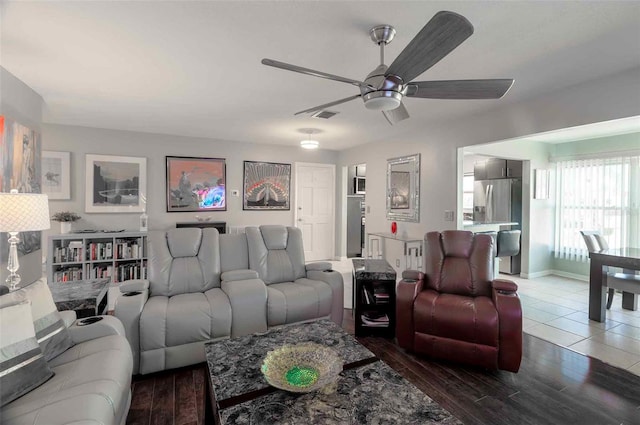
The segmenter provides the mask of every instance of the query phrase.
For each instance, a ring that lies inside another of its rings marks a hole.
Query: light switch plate
[[[445,221],[454,221],[454,211],[449,210],[445,210],[445,214],[444,217]]]

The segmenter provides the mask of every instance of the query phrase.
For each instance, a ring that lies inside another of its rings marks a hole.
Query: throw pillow
[[[37,341],[39,343],[46,360],[49,361],[73,346],[73,342],[60,314],[57,309],[54,302],[50,291],[45,279],[40,279],[15,291],[2,296],[1,304],[14,303],[20,300],[26,299],[31,302],[31,313]]]
[[[35,334],[29,301],[25,300],[16,304],[6,305],[0,309],[0,405],[3,406],[36,388],[51,378],[54,374],[50,369],[37,342]]]

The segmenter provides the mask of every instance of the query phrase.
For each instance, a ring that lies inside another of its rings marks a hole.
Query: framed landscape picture
[[[216,158],[182,157],[166,156],[166,190],[167,212],[185,212],[194,211],[198,212],[211,211],[226,211],[226,159]]]
[[[140,213],[145,210],[146,194],[146,157],[132,157],[86,154],[86,173],[85,212],[90,213]]]
[[[247,161],[244,161],[244,183],[243,210],[290,210],[290,190],[291,164]]]
[[[71,199],[70,190],[70,152],[42,151],[41,168],[41,179],[42,193],[47,194],[50,200],[67,200]]]

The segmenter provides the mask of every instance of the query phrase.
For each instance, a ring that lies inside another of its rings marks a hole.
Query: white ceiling
[[[52,123],[202,137],[233,141],[295,145],[304,137],[298,130],[313,127],[322,131],[315,135],[323,148],[339,150],[362,144],[397,139],[418,140],[428,123],[486,110],[631,68],[640,66],[640,2],[586,1],[459,2],[277,1],[130,1],[66,1],[44,2],[2,1],[0,64],[44,97],[44,122]],[[330,109],[340,113],[329,121],[292,114],[297,111],[356,94],[358,89],[350,85],[262,66],[260,60],[265,57],[361,80],[378,64],[378,48],[369,40],[368,28],[381,23],[395,25],[398,35],[385,51],[388,65],[438,10],[450,10],[466,16],[475,27],[475,34],[417,80],[493,78],[516,78],[514,86],[503,100],[404,100],[412,118],[391,127],[379,112],[366,110],[359,99]]]

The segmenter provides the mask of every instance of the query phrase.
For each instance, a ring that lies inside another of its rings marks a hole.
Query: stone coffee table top
[[[310,424],[356,424],[360,425],[377,424],[462,424],[462,423],[383,362],[377,362],[342,372],[337,382],[319,391],[301,394],[278,391],[253,400],[247,401],[220,411],[221,424],[274,424],[289,425]]]
[[[269,330],[264,333],[260,333],[237,338],[213,342],[205,344],[205,351],[212,388],[215,394],[215,398],[221,408],[235,404],[234,400],[253,392],[272,389],[263,376],[260,369],[263,359],[267,352],[286,344],[296,344],[304,342],[314,342],[334,349],[342,359],[346,366],[353,363],[371,361],[375,360],[375,355],[359,343],[351,336],[333,322],[327,319],[313,322],[293,324]]]

